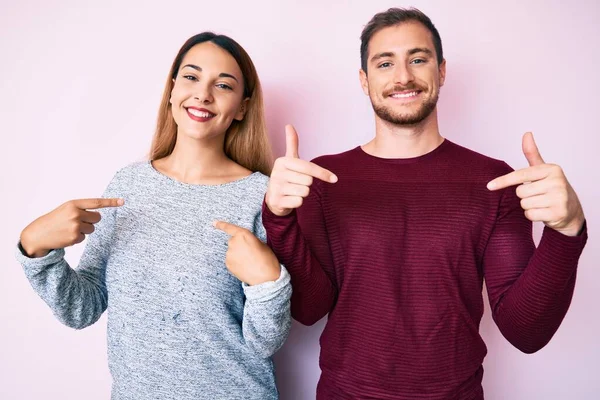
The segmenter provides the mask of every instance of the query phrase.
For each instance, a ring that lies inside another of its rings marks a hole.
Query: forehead
[[[403,54],[414,48],[427,48],[433,52],[435,51],[432,34],[423,24],[415,21],[410,21],[384,28],[375,33],[371,38],[368,46],[369,58],[375,54],[383,52],[392,52],[398,54]]]
[[[181,63],[181,68],[187,64],[192,64],[202,68],[203,72],[228,73],[237,77],[238,79],[242,77],[242,73],[240,68],[233,56],[217,45],[211,42],[205,42],[193,46],[185,55]]]

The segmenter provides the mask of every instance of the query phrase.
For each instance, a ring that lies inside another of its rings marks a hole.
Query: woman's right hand
[[[94,199],[81,199],[68,201],[49,213],[42,216],[31,223],[22,231],[20,239],[22,247],[29,257],[35,258],[44,256],[54,249],[64,248],[81,242],[85,239],[85,235],[90,234],[94,231],[94,224],[101,220],[100,213],[88,210],[110,207],[119,207],[124,204],[124,200],[115,198],[98,198]]]

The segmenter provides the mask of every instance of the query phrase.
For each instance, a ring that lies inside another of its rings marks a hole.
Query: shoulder
[[[358,155],[358,147],[339,153],[335,154],[323,155],[315,158],[310,161],[322,167],[327,169],[339,167],[344,165],[349,164],[355,163]]]
[[[255,172],[237,181],[231,183],[224,186],[226,190],[224,194],[235,199],[239,207],[250,207],[253,209],[260,208],[268,186],[269,177],[259,172]]]
[[[254,172],[254,173],[248,176],[251,186],[255,187],[256,188],[260,188],[264,187],[266,189],[267,186],[269,181],[269,177],[260,172]]]
[[[147,171],[149,168],[153,168],[150,165],[150,161],[136,161],[138,162],[133,162],[121,168],[115,173],[115,177],[124,177],[133,176],[137,175],[143,171]]]
[[[151,167],[148,161],[140,161],[131,163],[117,170],[113,176],[106,191],[123,193],[128,191],[134,183],[144,179],[144,176],[148,174]]]
[[[474,172],[476,171],[485,173],[491,176],[498,176],[512,172],[513,168],[508,165],[505,161],[493,158],[473,150],[449,141],[448,141],[447,151],[451,156],[451,157],[464,166]]]

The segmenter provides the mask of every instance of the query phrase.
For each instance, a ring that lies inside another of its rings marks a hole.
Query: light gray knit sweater
[[[70,268],[64,258],[64,249],[58,249],[41,258],[28,258],[19,251],[17,255],[34,289],[65,325],[78,329],[91,325],[108,309],[108,354],[110,371],[113,378],[112,399],[119,400],[276,399],[277,394],[271,357],[282,345],[290,329],[290,277],[283,266],[279,280],[249,287],[229,273],[224,263],[229,237],[212,226],[213,220],[224,220],[248,229],[264,242],[266,236],[260,213],[268,178],[260,173],[223,185],[191,185],[176,181],[160,173],[148,161],[127,166],[117,173],[103,196],[125,198],[125,206],[100,210],[103,218],[89,237],[77,270]]]

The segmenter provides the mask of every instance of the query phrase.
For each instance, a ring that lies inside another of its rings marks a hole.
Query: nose
[[[207,84],[198,84],[197,89],[194,95],[194,99],[199,101],[205,104],[209,104],[213,102],[214,100],[211,89],[212,89],[212,86]]]
[[[394,83],[399,84],[405,86],[414,81],[414,76],[411,70],[408,66],[403,64],[399,64],[394,72]]]

